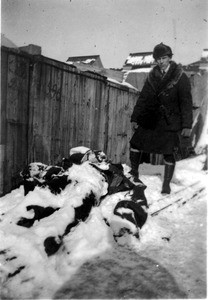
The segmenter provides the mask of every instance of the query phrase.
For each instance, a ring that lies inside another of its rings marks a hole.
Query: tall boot
[[[164,194],[170,194],[171,191],[170,186],[171,179],[172,179],[175,167],[175,163],[165,163],[165,166],[164,179],[161,193]]]
[[[141,159],[141,157],[142,153],[140,151],[132,149],[130,149],[130,157],[131,169],[130,174],[133,176],[134,180],[138,180],[139,174],[139,166]]]

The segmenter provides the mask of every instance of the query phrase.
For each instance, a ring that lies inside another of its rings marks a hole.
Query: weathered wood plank
[[[7,132],[6,111],[6,107],[7,107],[6,103],[7,95],[7,83],[8,63],[8,53],[2,51],[1,54],[1,74],[5,76],[1,76],[1,90],[0,105],[1,121],[0,119],[1,124],[0,129],[0,177],[0,195],[2,195],[7,189],[4,178],[5,178],[6,174],[5,175],[6,167],[6,150]]]
[[[3,84],[4,91],[3,94],[5,98],[3,107],[4,113],[4,121],[5,123],[3,127],[4,132],[1,132],[1,136],[4,136],[3,140],[4,144],[3,148],[4,152],[3,171],[3,177],[5,181],[3,189],[3,193],[8,192],[11,188],[11,186],[17,187],[21,179],[19,175],[20,170],[27,164],[28,140],[27,136],[28,116],[28,102],[29,64],[29,59],[11,54],[9,54],[6,59],[6,64],[3,65],[7,71],[5,75],[6,79]]]

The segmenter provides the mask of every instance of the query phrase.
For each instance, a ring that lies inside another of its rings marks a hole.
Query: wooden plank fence
[[[37,161],[48,164],[56,164],[64,157],[68,157],[70,148],[82,145],[94,149],[103,150],[113,162],[128,163],[129,155],[129,142],[131,135],[130,117],[138,95],[136,90],[108,81],[107,78],[95,73],[80,71],[73,66],[41,56],[34,56],[12,49],[2,47],[1,52],[2,70],[1,85],[2,89],[1,98],[1,168],[0,195],[3,195],[19,185],[21,179],[19,173],[27,163]]]

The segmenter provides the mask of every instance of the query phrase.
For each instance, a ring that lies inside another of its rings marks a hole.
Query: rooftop
[[[130,53],[126,60],[124,64],[124,67],[132,67],[132,69],[137,68],[149,67],[154,64],[153,52],[140,52],[138,53]]]

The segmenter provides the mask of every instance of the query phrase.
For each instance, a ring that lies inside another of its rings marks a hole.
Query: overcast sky
[[[100,55],[104,67],[121,68],[129,53],[151,51],[156,44],[162,42],[171,46],[174,53],[174,60],[185,64],[193,62],[200,59],[203,48],[208,48],[208,0],[1,0],[1,32],[9,39],[18,46],[22,46],[30,44],[35,44],[41,46],[43,55],[49,57],[62,61],[66,61],[68,57],[72,56],[93,55]]]

